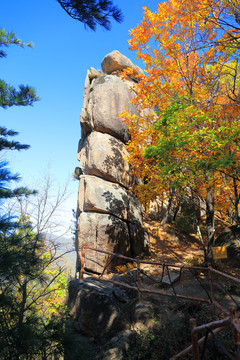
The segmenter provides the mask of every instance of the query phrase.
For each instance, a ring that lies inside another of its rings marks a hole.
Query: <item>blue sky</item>
[[[137,25],[142,19],[142,6],[146,5],[153,11],[157,10],[158,0],[115,0],[114,3],[120,7],[124,15],[124,21],[120,25],[113,20],[111,32],[98,28],[96,32],[85,29],[83,24],[70,18],[55,0],[1,0],[0,26],[8,31],[14,31],[17,37],[26,42],[33,41],[34,49],[27,48],[23,49],[13,45],[7,49],[7,58],[1,60],[1,71],[0,78],[17,87],[19,84],[30,85],[36,88],[40,101],[35,103],[33,107],[16,107],[5,110],[0,108],[1,124],[20,133],[16,140],[31,146],[30,150],[19,152],[11,152],[7,154],[12,171],[21,173],[23,183],[31,187],[42,178],[43,173],[47,172],[49,165],[52,176],[61,187],[70,178],[69,192],[72,194],[65,206],[65,217],[70,218],[71,209],[76,208],[78,182],[71,179],[75,167],[79,165],[76,158],[78,142],[80,138],[80,116],[86,70],[92,66],[101,70],[101,62],[104,56],[114,50],[118,50],[140,66],[143,65],[135,59],[135,53],[129,50],[128,45],[129,30]]]

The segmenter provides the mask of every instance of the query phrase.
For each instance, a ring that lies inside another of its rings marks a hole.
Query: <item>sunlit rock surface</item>
[[[114,51],[103,58],[102,65],[103,73],[93,68],[88,69],[84,89],[83,108],[80,115],[81,133],[81,139],[79,143],[78,156],[82,173],[79,178],[77,233],[76,243],[77,259],[77,272],[80,268],[81,251],[83,240],[89,246],[103,250],[120,253],[127,256],[134,256],[141,255],[148,250],[148,238],[147,233],[142,226],[142,210],[131,191],[134,180],[127,158],[128,154],[125,145],[130,138],[127,124],[118,116],[125,108],[133,114],[137,114],[137,109],[131,101],[135,95],[131,89],[134,85],[136,79],[123,80],[117,76],[119,71],[127,67],[134,68],[137,74],[144,72],[118,51]],[[85,266],[90,271],[101,273],[103,269],[109,262],[109,255],[88,251]],[[108,268],[114,269],[119,262],[115,260],[108,264]]]

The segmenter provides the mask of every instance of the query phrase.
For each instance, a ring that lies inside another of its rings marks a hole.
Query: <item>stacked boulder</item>
[[[81,139],[79,143],[78,156],[81,168],[81,174],[79,179],[77,234],[76,242],[77,258],[77,271],[80,271],[81,249],[84,240],[88,246],[133,257],[140,255],[146,251],[148,247],[147,234],[142,225],[142,209],[130,190],[134,180],[129,164],[126,159],[128,154],[125,145],[129,138],[128,126],[117,116],[126,108],[133,114],[138,112],[133,103],[129,103],[134,96],[130,89],[135,80],[123,80],[118,76],[118,72],[127,67],[135,68],[136,74],[143,71],[116,50],[104,57],[102,64],[103,73],[92,68],[87,71],[84,90],[83,107],[80,118],[81,124]],[[86,257],[85,268],[100,274],[109,261],[109,255],[89,250]],[[115,260],[108,266],[115,267],[119,262]]]

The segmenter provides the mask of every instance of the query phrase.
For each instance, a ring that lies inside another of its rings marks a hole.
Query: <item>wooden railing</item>
[[[177,360],[181,359],[191,352],[193,356],[193,360],[200,360],[200,353],[199,349],[200,345],[206,344],[207,340],[223,330],[227,327],[232,327],[232,334],[233,342],[235,346],[235,355],[234,357],[225,349],[221,346],[223,352],[225,353],[226,357],[232,360],[240,360],[240,326],[239,315],[233,306],[230,310],[230,315],[222,320],[215,321],[210,323],[197,326],[196,320],[194,318],[190,319],[191,336],[192,344],[188,347],[176,355],[169,360]],[[206,332],[205,336],[199,339],[198,338],[198,333],[204,331]]]
[[[236,353],[234,358],[225,349],[226,356],[230,359],[240,360],[240,324],[238,311],[240,307],[237,303],[237,310],[233,306],[230,310],[225,308],[215,299],[215,292],[213,276],[215,274],[235,282],[240,285],[240,280],[234,277],[214,269],[210,264],[206,267],[182,265],[170,264],[163,262],[154,262],[146,260],[142,260],[138,257],[134,258],[87,246],[83,241],[81,259],[81,268],[77,277],[79,277],[82,282],[84,279],[84,274],[86,274],[102,279],[119,286],[131,289],[136,290],[139,298],[139,302],[143,302],[143,294],[148,293],[171,297],[174,296],[181,299],[190,300],[207,303],[212,303],[227,315],[224,319],[199,326],[198,327],[195,319],[190,319],[192,345],[170,359],[171,360],[177,360],[190,353],[192,353],[194,360],[200,360],[199,347],[203,344],[205,344],[208,338],[215,337],[216,334],[228,327],[232,327],[233,342],[236,348]],[[171,281],[169,272],[169,268],[176,268],[180,269],[180,274],[183,269],[188,270],[191,272],[198,271],[208,274],[210,293],[204,288],[207,294],[208,299],[177,294]],[[141,268],[141,264],[156,265],[162,267],[162,279],[166,268],[173,291],[173,294],[170,294],[165,291],[159,290],[147,289],[142,286],[142,280],[141,278],[144,273]],[[131,286],[131,285],[113,280],[108,276],[104,276],[106,271],[111,272],[108,267],[115,257],[136,264],[137,276],[136,286]],[[103,270],[99,275],[86,271],[85,266],[86,250],[105,254],[111,257],[107,264],[103,267],[100,263],[98,266],[102,266]],[[207,335],[199,339],[198,338],[198,333],[203,331],[204,329]]]

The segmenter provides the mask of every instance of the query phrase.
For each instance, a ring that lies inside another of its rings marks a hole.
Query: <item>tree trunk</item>
[[[234,177],[233,181],[234,191],[234,202],[235,214],[234,212],[235,225],[239,225],[240,223],[238,207],[239,203],[239,195],[237,185],[237,181]]]
[[[24,279],[21,290],[22,294],[21,293],[22,299],[19,310],[18,323],[18,329],[17,348],[17,354],[16,359],[19,359],[22,354],[22,344],[24,333],[23,325],[24,319],[25,307],[27,299],[27,281],[25,280]]]
[[[214,204],[215,206],[214,199],[214,195],[213,191],[212,186],[209,186],[207,193],[206,202],[206,223],[208,240],[207,257],[208,258],[204,260],[207,261],[212,261],[212,253],[211,248],[214,243],[215,224],[214,217]]]
[[[174,191],[170,191],[169,195],[168,204],[167,208],[166,213],[161,223],[164,225],[170,222],[171,222],[171,215],[172,205],[174,193]]]

